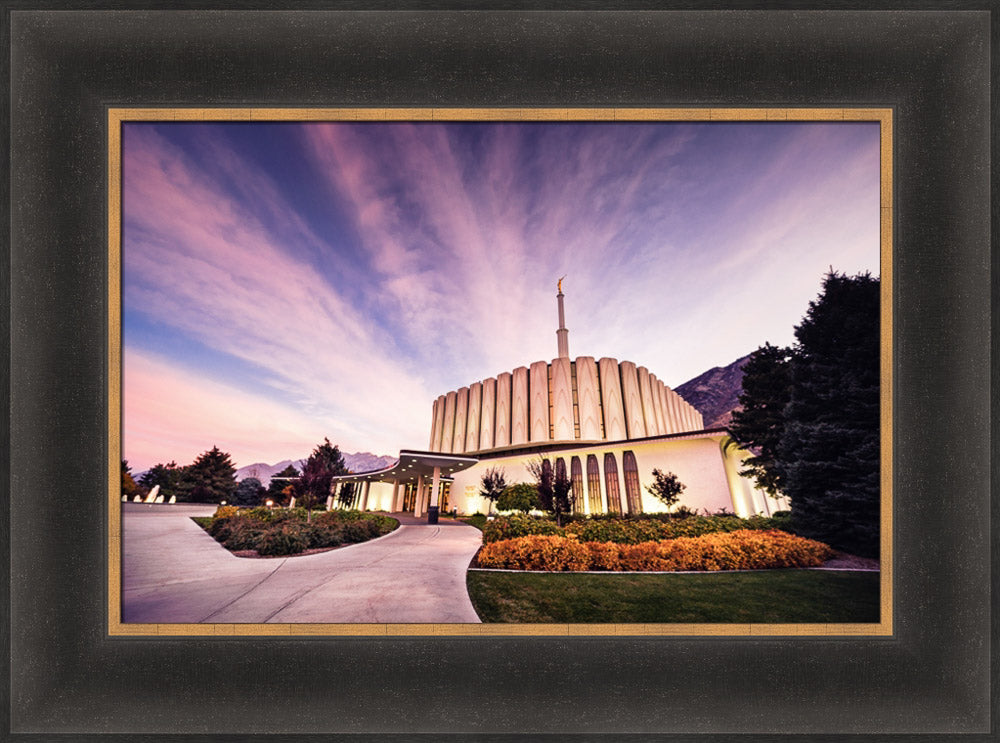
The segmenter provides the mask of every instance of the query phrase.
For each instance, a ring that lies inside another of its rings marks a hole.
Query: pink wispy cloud
[[[431,394],[404,364],[394,364],[394,341],[342,298],[310,265],[283,250],[255,216],[201,176],[182,154],[149,130],[126,140],[124,209],[126,221],[125,268],[129,278],[124,299],[128,311],[147,313],[217,350],[258,366],[277,389],[292,397],[298,410],[340,424],[326,435],[359,445],[377,444],[384,449],[402,442],[422,443]],[[137,418],[126,417],[126,445],[130,437],[130,423]],[[261,176],[250,169],[241,175],[249,180]]]

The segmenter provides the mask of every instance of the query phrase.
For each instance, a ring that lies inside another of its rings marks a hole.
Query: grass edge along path
[[[466,585],[478,616],[488,623],[878,623],[880,610],[880,576],[878,572],[832,571],[784,569],[763,571],[656,574],[631,573],[611,574],[581,573],[518,573],[469,570]]]

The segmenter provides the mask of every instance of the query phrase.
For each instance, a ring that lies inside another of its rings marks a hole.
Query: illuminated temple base
[[[706,513],[714,513],[724,510],[744,517],[756,514],[771,515],[774,511],[788,509],[787,501],[770,498],[738,473],[747,452],[735,448],[724,429],[711,429],[663,437],[585,444],[575,442],[550,443],[536,448],[498,450],[471,456],[479,462],[454,473],[442,472],[447,484],[441,495],[442,514],[455,510],[460,514],[489,513],[490,503],[479,495],[482,475],[490,468],[502,468],[507,484],[534,481],[526,466],[544,456],[555,468],[564,467],[573,484],[577,512],[587,514],[665,512],[667,508],[645,489],[653,482],[653,469],[674,473],[686,487],[677,504]],[[407,484],[373,480],[369,485],[364,483],[365,474],[346,478],[359,483],[361,490],[356,506],[372,510],[412,512],[419,516],[426,514],[431,498],[431,478],[414,478]]]

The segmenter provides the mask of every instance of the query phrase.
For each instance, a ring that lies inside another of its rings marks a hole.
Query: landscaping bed
[[[314,511],[308,521],[306,509],[237,508],[232,506],[220,506],[212,517],[193,519],[214,538],[235,555],[241,557],[268,557],[309,554],[367,541],[391,532],[399,526],[399,521],[381,514],[346,510]]]
[[[641,542],[636,544],[605,541],[580,541],[576,535],[532,535],[486,543],[476,556],[475,567],[559,572],[566,571],[706,571],[817,567],[834,556],[834,551],[825,544],[776,530],[744,530],[710,533],[695,537],[682,537]]]

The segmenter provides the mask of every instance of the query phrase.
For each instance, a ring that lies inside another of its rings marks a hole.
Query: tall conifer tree
[[[806,316],[794,332],[799,345],[792,364],[791,391],[776,469],[792,505],[792,524],[796,532],[863,555],[876,556],[879,547],[880,421],[880,366],[879,281],[866,273],[851,278],[831,271],[825,278],[822,295],[810,305]]]
[[[866,273],[851,277],[831,271],[824,279],[821,295],[809,305],[806,316],[795,329],[796,345],[789,350],[766,345],[757,350],[746,366],[741,400],[744,410],[734,414],[730,432],[735,441],[753,452],[742,473],[752,476],[763,490],[788,496],[791,506],[793,527],[797,533],[861,555],[876,556],[879,550],[880,457],[880,281]]]
[[[177,488],[179,501],[216,503],[230,500],[237,486],[235,475],[235,469],[229,454],[221,451],[214,445],[212,449],[199,455],[193,463],[184,468]]]
[[[775,467],[785,423],[784,412],[791,395],[791,349],[776,347],[766,343],[752,353],[743,370],[742,386],[743,390],[739,397],[741,409],[733,412],[729,430],[734,439],[752,452],[752,456],[743,461],[744,468],[740,474],[754,479],[758,487],[773,496],[780,495],[781,479]]]

